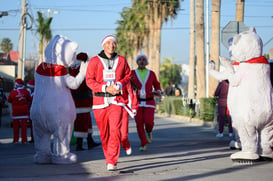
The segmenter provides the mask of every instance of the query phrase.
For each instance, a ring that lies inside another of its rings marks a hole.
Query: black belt
[[[72,90],[72,97],[76,100],[81,100],[85,99],[92,98],[92,94],[91,91],[87,90],[83,92],[73,92]]]
[[[95,96],[100,97],[113,97],[121,95],[122,94],[118,94],[114,95],[107,92],[106,93],[102,92],[97,92],[96,91]]]
[[[152,97],[149,98],[144,99],[142,98],[138,98],[139,101],[147,101],[155,99]]]

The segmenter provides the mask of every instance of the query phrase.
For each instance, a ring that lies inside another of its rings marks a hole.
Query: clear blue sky
[[[82,0],[78,1],[74,0],[27,0],[29,12],[35,19],[33,27],[35,30],[37,27],[37,11],[42,11],[46,13],[48,9],[54,12],[58,11],[58,14],[49,14],[53,17],[52,28],[53,35],[57,34],[61,34],[70,38],[70,39],[79,43],[79,51],[87,51],[91,57],[95,55],[102,49],[100,43],[103,37],[109,34],[115,34],[115,30],[117,26],[116,22],[120,19],[120,14],[123,8],[131,6],[131,0]],[[184,0],[181,4],[181,8],[176,19],[163,24],[161,47],[161,58],[173,58],[175,63],[184,64],[188,64],[189,50],[189,0]],[[258,33],[261,37],[264,43],[273,38],[273,0],[245,0],[245,19],[244,23],[248,26],[255,26]],[[0,0],[0,11],[9,11],[9,16],[0,17],[0,40],[6,37],[10,38],[14,46],[14,50],[18,50],[19,34],[19,27],[21,12],[21,0]],[[235,21],[236,0],[222,0],[221,13],[221,29],[230,21]],[[27,47],[26,58],[38,51],[38,35],[34,30],[27,32],[26,46]],[[264,53],[268,53],[270,48],[273,48],[273,40],[264,47]],[[228,56],[226,48],[221,44],[221,55]],[[212,7],[209,4],[209,9]]]

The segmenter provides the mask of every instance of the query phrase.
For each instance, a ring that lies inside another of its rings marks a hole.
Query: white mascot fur
[[[270,66],[266,58],[262,54],[263,44],[261,38],[256,34],[256,30],[252,27],[247,31],[241,33],[234,36],[229,48],[230,57],[231,61],[224,57],[220,57],[220,61],[225,68],[224,72],[219,72],[213,69],[213,65],[210,65],[210,74],[219,80],[224,80],[228,79],[230,83],[228,97],[227,101],[234,127],[239,136],[241,143],[241,151],[234,153],[230,157],[233,161],[238,162],[245,161],[272,160],[272,148],[271,150],[273,135],[273,113],[272,88],[270,78]],[[235,72],[232,62],[233,61],[237,64]]]
[[[76,56],[76,52],[78,48],[78,44],[60,35],[56,35],[48,44],[45,50],[45,56],[46,60],[37,67],[35,74],[35,93],[31,108],[30,115],[33,122],[35,147],[34,162],[38,164],[47,164],[51,163],[56,164],[69,164],[77,162],[77,156],[70,152],[70,143],[75,117],[76,119],[76,109],[71,94],[70,89],[77,89],[85,78],[87,62],[82,62],[80,73],[75,77],[69,75],[66,69],[75,63]],[[51,138],[53,135],[53,145],[51,149]]]

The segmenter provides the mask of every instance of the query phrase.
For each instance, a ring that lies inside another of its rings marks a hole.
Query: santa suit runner
[[[147,145],[148,141],[146,137],[145,130],[149,133],[152,131],[154,124],[154,118],[155,102],[153,92],[153,87],[156,91],[161,90],[160,85],[158,81],[154,72],[148,69],[144,80],[143,82],[137,69],[132,71],[132,80],[133,82],[136,86],[138,88],[137,93],[138,102],[139,102],[137,114],[135,117],[135,119],[137,127],[138,134],[141,141],[141,146]],[[145,124],[145,128],[144,130],[144,126]]]
[[[122,95],[120,94],[116,96],[109,95],[105,90],[107,85],[108,86],[118,83],[124,87],[130,80],[130,69],[124,57],[118,56],[114,57],[114,62],[112,68],[107,66],[106,60],[99,56],[96,56],[91,59],[87,69],[86,78],[87,85],[92,89],[93,93],[93,106],[95,118],[99,129],[104,153],[106,160],[106,164],[111,164],[116,165],[120,152],[120,140],[121,114],[123,110],[122,106],[125,106],[125,101]]]

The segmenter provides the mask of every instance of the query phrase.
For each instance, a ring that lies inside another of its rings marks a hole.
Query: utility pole
[[[236,21],[239,22],[244,22],[244,8],[245,0],[237,0],[236,7]]]
[[[19,49],[19,57],[17,67],[17,77],[23,79],[24,81],[24,70],[25,52],[25,44],[26,26],[26,18],[25,14],[27,13],[27,9],[26,0],[22,0],[22,8],[21,15],[20,28],[20,32]]]

